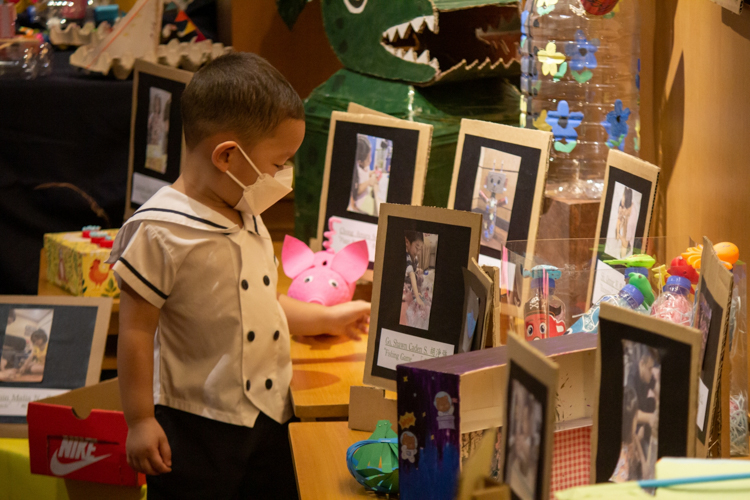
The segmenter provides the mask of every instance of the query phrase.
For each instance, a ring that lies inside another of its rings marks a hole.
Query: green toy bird
[[[647,307],[651,307],[655,299],[651,285],[648,278],[642,274],[633,272],[628,275],[628,283],[636,287],[642,294],[644,298],[643,304]]]

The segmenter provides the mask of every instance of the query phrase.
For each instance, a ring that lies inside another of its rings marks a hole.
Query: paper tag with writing
[[[381,330],[378,358],[377,365],[385,368],[395,370],[397,365],[407,363],[445,356],[453,354],[455,348],[453,345],[422,338],[390,330],[385,328]]]
[[[339,220],[333,224],[333,229],[335,233],[331,240],[331,249],[338,252],[351,243],[362,240],[367,242],[370,262],[374,262],[377,239],[377,224],[373,224],[340,217],[335,218]]]

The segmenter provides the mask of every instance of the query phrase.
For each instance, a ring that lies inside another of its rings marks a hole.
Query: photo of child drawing
[[[35,383],[42,382],[54,311],[53,309],[40,309],[12,308],[9,312],[2,349],[0,353],[0,382],[30,382]]]
[[[480,307],[480,301],[473,289],[469,288],[469,296],[466,310],[464,320],[461,343],[459,345],[459,352],[470,352],[474,343],[474,339],[476,332]]]
[[[523,500],[532,500],[536,498],[537,475],[541,440],[542,418],[542,405],[527,388],[517,380],[512,380],[512,401],[508,416],[508,430],[509,428],[507,459],[505,466],[505,473],[506,481],[514,493]]]
[[[348,211],[378,217],[380,204],[386,202],[387,198],[393,149],[393,141],[362,134],[357,134],[357,144],[351,190]]]
[[[610,212],[605,249],[605,253],[616,258],[624,258],[634,254],[633,247],[640,209],[642,196],[640,192],[634,190],[616,181],[612,200],[612,207]]]
[[[624,370],[621,443],[620,457],[610,480],[614,482],[621,482],[654,478],[658,447],[659,401],[661,371],[660,354],[658,350],[644,344],[622,339]]]
[[[471,205],[471,210],[483,215],[482,235],[481,244],[501,251],[506,242],[510,223],[519,171],[520,167],[521,157],[482,146],[475,182]]]
[[[163,174],[166,172],[167,164],[167,143],[169,128],[169,119],[171,104],[171,93],[164,90],[153,87],[149,89],[150,96],[149,105],[149,112],[147,130],[147,142],[145,167]]]
[[[438,235],[413,231],[405,231],[406,252],[405,257],[405,274],[402,295],[402,302],[400,320],[401,325],[428,330],[434,289],[435,273],[435,266],[437,251]]]

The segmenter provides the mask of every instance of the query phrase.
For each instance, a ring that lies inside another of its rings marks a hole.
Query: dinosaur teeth
[[[406,32],[410,25],[410,22],[406,22],[396,26],[396,28],[398,32],[400,38],[403,39],[406,33]]]
[[[434,68],[437,70],[441,69],[440,68],[438,60],[436,58],[432,58],[429,64]]]
[[[423,25],[425,24],[424,17],[418,17],[414,19],[410,22],[410,23],[414,32],[419,32]]]
[[[381,44],[388,52],[394,55],[396,54],[396,51],[394,47],[390,45],[386,44]]]
[[[429,16],[424,16],[424,20],[429,30],[434,32],[435,22],[435,18],[434,14]]]
[[[394,39],[397,31],[397,27],[393,27],[389,28],[384,34],[384,36],[387,36],[388,40],[392,42]]]
[[[426,50],[421,53],[417,59],[417,63],[425,64],[429,64],[430,62],[430,55],[429,50]]]
[[[411,62],[416,62],[417,60],[416,54],[412,48],[409,48],[409,49],[405,54],[403,57],[404,60]]]

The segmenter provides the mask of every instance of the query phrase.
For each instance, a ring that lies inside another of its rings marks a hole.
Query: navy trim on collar
[[[229,229],[226,227],[218,224],[208,220],[195,216],[178,211],[169,209],[159,208],[149,208],[145,209],[137,210],[136,214],[151,211],[163,212],[172,213],[183,216],[196,221],[221,229]],[[256,228],[257,230],[257,223]]]
[[[258,234],[259,234],[258,226],[257,224],[257,220],[255,216],[253,214],[253,220],[255,229],[255,233]]]
[[[169,297],[161,291],[155,286],[151,283],[132,266],[127,260],[122,257],[121,256],[118,260],[122,262],[133,274],[160,297],[165,300]]]

